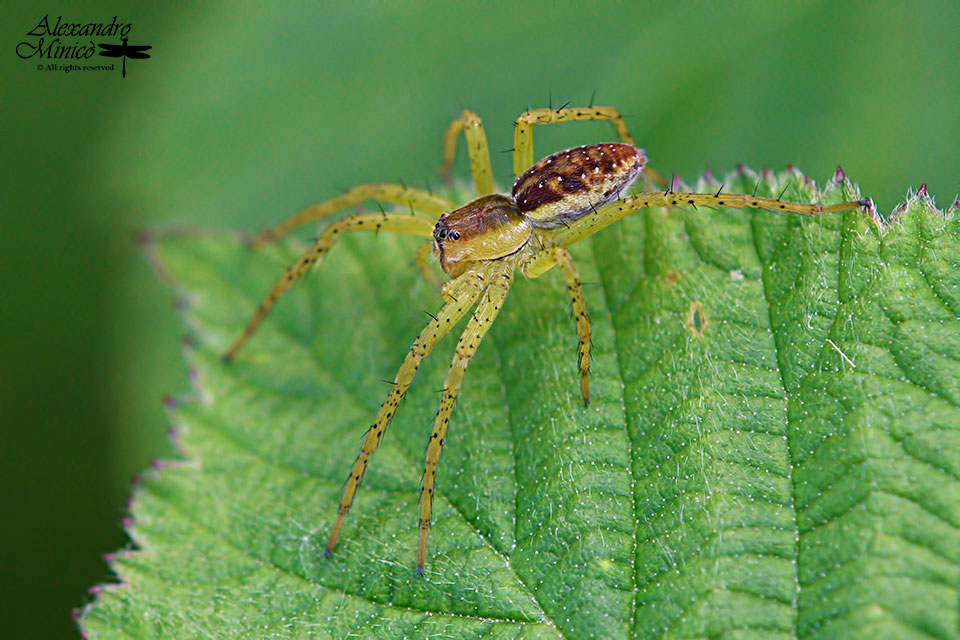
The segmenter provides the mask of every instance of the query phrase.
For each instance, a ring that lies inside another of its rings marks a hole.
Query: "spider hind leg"
[[[478,195],[486,195],[494,193],[495,189],[492,170],[487,142],[481,120],[477,114],[469,110],[464,110],[459,117],[449,125],[444,135],[444,159],[440,171],[441,177],[446,181],[450,181],[450,170],[455,159],[456,141],[461,131],[465,134],[467,148],[471,169]]]
[[[567,246],[584,239],[624,217],[643,208],[669,208],[687,206],[704,207],[754,208],[772,212],[786,212],[807,215],[814,215],[851,210],[869,206],[869,199],[862,199],[827,205],[792,202],[746,194],[720,193],[647,192],[635,194],[606,205],[577,220],[562,228],[551,230],[551,240],[559,245]]]
[[[614,128],[621,142],[636,146],[622,116],[617,108],[606,106],[590,106],[588,107],[567,107],[556,109],[551,108],[530,110],[521,114],[514,123],[514,148],[513,153],[514,175],[518,177],[533,164],[533,124],[551,124],[572,121],[609,121]],[[667,187],[667,181],[649,167],[644,167],[642,175],[651,182],[663,187]]]

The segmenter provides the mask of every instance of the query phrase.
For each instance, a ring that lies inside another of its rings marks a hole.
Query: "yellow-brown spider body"
[[[523,173],[515,182],[510,195],[488,195],[482,196],[451,212],[441,215],[434,228],[434,253],[444,271],[454,279],[461,275],[471,266],[483,261],[527,257],[521,253],[530,243],[537,229],[548,229],[569,224],[615,199],[632,184],[642,170],[645,160],[643,152],[632,145],[621,143],[605,143],[583,146],[559,152],[540,160]]]
[[[568,288],[578,337],[578,368],[583,402],[589,399],[590,324],[577,270],[567,247],[637,210],[646,207],[701,206],[749,207],[814,215],[856,208],[870,203],[864,200],[827,206],[788,202],[744,194],[714,193],[645,192],[622,196],[634,180],[641,176],[665,186],[662,178],[645,166],[646,157],[634,144],[619,112],[613,107],[589,107],[533,110],[520,115],[515,123],[513,158],[515,181],[510,194],[496,194],[486,140],[479,117],[467,110],[449,126],[445,135],[442,174],[446,175],[453,161],[457,137],[464,132],[478,197],[461,207],[429,192],[400,185],[374,184],[359,186],[342,195],[299,212],[280,225],[257,236],[250,244],[258,246],[282,236],[293,228],[371,199],[387,201],[410,211],[352,214],[333,222],[275,284],[224,356],[229,361],[248,340],[279,297],[321,260],[344,232],[385,231],[428,238],[414,259],[427,281],[437,280],[425,265],[432,251],[450,280],[441,286],[444,304],[415,340],[399,369],[392,386],[368,430],[347,481],[326,548],[327,555],[332,551],[365,469],[412,382],[421,362],[458,321],[470,314],[449,368],[427,449],[420,501],[417,571],[422,574],[434,492],[436,471],[453,408],[470,360],[501,309],[516,270],[533,279],[558,266]],[[621,141],[576,147],[532,162],[532,126],[577,120],[609,120]]]

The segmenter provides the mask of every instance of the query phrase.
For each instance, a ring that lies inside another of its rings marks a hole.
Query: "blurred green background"
[[[69,611],[87,601],[86,589],[111,577],[100,555],[127,544],[120,523],[133,476],[154,458],[173,455],[160,398],[188,389],[178,345],[182,331],[166,290],[131,239],[135,228],[172,223],[253,230],[361,181],[435,182],[442,130],[466,106],[484,117],[500,184],[510,183],[510,156],[495,151],[512,147],[512,118],[527,107],[588,102],[617,105],[656,169],[692,180],[703,170],[728,171],[738,162],[781,169],[791,162],[822,183],[839,163],[885,213],[924,180],[943,208],[957,196],[960,162],[960,10],[955,2],[917,4],[761,3],[722,7],[712,3],[496,3],[452,8],[444,3],[179,4],[47,2],[4,6],[4,80],[0,89],[4,146],[0,233],[0,467],[4,521],[0,536],[3,581],[0,614],[8,638],[63,638],[75,634]],[[130,43],[152,45],[151,60],[128,62],[126,80],[117,73],[37,71],[37,60],[20,60],[14,50],[45,14],[72,22],[131,22]],[[581,123],[536,130],[537,153],[613,137],[606,124]]]

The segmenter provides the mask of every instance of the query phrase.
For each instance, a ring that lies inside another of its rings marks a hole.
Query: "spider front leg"
[[[582,398],[585,406],[589,404],[589,366],[591,343],[591,329],[579,274],[568,250],[558,246],[539,251],[523,262],[520,267],[523,274],[530,278],[536,278],[544,274],[555,266],[559,265],[567,285],[579,340],[578,349],[578,365]]]
[[[486,272],[489,284],[481,300],[458,341],[454,357],[446,377],[440,405],[435,420],[435,425],[428,444],[420,498],[419,537],[417,557],[417,574],[422,575],[426,554],[426,544],[432,509],[436,471],[452,411],[468,365],[482,339],[493,323],[502,306],[512,280],[513,266],[507,261],[490,262]]]
[[[488,147],[481,119],[473,111],[464,110],[461,115],[450,124],[444,135],[444,159],[440,171],[441,177],[445,180],[450,180],[450,170],[455,157],[456,141],[461,131],[465,134],[472,175],[474,179],[478,196],[487,195],[495,192],[493,176]]]
[[[642,208],[692,206],[744,208],[753,208],[810,215],[819,215],[824,213],[839,212],[870,206],[869,198],[829,205],[824,205],[790,202],[744,194],[715,193],[691,193],[673,192],[671,193],[642,193],[629,196],[594,210],[589,214],[570,223],[565,227],[550,230],[550,239],[559,245],[568,246],[590,236],[620,219]]]
[[[614,107],[596,106],[553,109],[535,109],[522,114],[515,120],[513,158],[515,178],[519,176],[533,164],[533,124],[550,124],[571,121],[594,120],[603,120],[611,122],[621,142],[636,146],[619,111]],[[667,187],[667,181],[649,167],[645,167],[642,174],[662,187]]]
[[[329,556],[336,542],[345,517],[348,512],[369,460],[380,442],[385,431],[410,385],[422,360],[427,356],[435,345],[473,306],[483,293],[486,285],[482,275],[470,270],[452,283],[457,299],[447,303],[423,329],[409,351],[395,377],[392,389],[381,406],[373,423],[370,427],[346,483],[336,519],[329,536],[324,555]]]
[[[344,194],[299,211],[278,226],[261,232],[250,241],[250,245],[255,248],[271,242],[285,235],[301,225],[333,214],[337,212],[359,204],[369,199],[380,200],[438,217],[443,213],[454,209],[455,205],[446,199],[423,190],[394,184],[368,184],[355,187]]]
[[[265,297],[249,321],[244,331],[234,342],[224,355],[225,360],[230,361],[242,346],[252,337],[261,322],[281,295],[285,292],[316,263],[320,262],[326,253],[335,243],[342,233],[354,231],[383,231],[431,238],[433,223],[429,220],[415,215],[392,213],[354,214],[331,224],[316,241],[314,245],[301,256],[274,285]]]

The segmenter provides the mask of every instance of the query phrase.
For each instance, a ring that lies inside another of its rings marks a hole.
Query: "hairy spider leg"
[[[441,177],[446,181],[450,181],[450,170],[454,161],[457,139],[461,130],[465,134],[470,165],[478,196],[486,195],[494,193],[495,189],[488,147],[486,138],[481,120],[477,114],[470,110],[464,110],[459,117],[449,125],[444,135],[444,159],[440,171]]]
[[[537,109],[525,112],[516,119],[514,127],[514,141],[513,160],[515,177],[519,177],[528,168],[533,165],[533,124],[551,124],[571,121],[594,120],[605,120],[611,122],[621,142],[636,146],[618,109],[614,107],[592,106],[555,109]],[[669,185],[665,179],[649,167],[645,167],[641,173],[660,186],[665,188]]]
[[[355,214],[334,222],[326,228],[311,248],[300,257],[274,285],[265,297],[249,321],[244,331],[234,342],[224,356],[225,360],[230,361],[238,351],[253,335],[263,319],[280,296],[285,292],[316,263],[320,262],[326,253],[336,242],[342,233],[356,231],[381,231],[425,237],[431,237],[433,224],[429,219],[409,214],[389,213],[378,213],[374,214]]]
[[[368,184],[354,187],[342,195],[301,210],[277,226],[262,232],[249,241],[252,247],[259,247],[280,238],[303,224],[328,216],[342,210],[359,204],[368,199],[380,200],[437,217],[443,213],[454,210],[456,206],[448,200],[424,190],[393,184]]]
[[[538,251],[520,265],[521,272],[528,278],[538,278],[558,264],[566,282],[568,293],[571,299],[573,313],[579,341],[578,348],[578,365],[582,398],[585,406],[589,404],[589,366],[591,343],[591,328],[578,271],[568,250],[563,247],[557,246]]]
[[[825,205],[790,202],[744,194],[716,193],[674,193],[643,193],[632,195],[606,205],[577,220],[570,222],[568,226],[549,230],[550,239],[559,245],[568,246],[589,236],[633,212],[643,208],[658,207],[698,206],[713,207],[722,206],[736,208],[756,208],[771,211],[779,211],[810,215],[845,211],[869,206],[870,200],[864,199],[829,205]]]
[[[468,365],[482,339],[494,321],[502,306],[513,276],[513,265],[508,261],[496,261],[482,267],[488,276],[489,282],[481,300],[458,341],[454,357],[447,374],[440,404],[436,415],[434,428],[428,444],[420,497],[419,540],[417,556],[417,574],[422,575],[425,560],[427,535],[430,523],[436,471],[452,411]]]
[[[430,268],[429,263],[429,259],[432,253],[433,245],[432,241],[423,244],[419,247],[414,256],[414,263],[420,274],[427,283],[438,289],[442,288],[444,284],[440,279]]]
[[[482,273],[468,271],[456,280],[452,291],[457,299],[446,303],[421,332],[406,356],[395,377],[393,386],[378,412],[374,422],[370,427],[346,483],[336,519],[329,535],[324,555],[329,557],[369,461],[381,440],[384,432],[410,385],[422,360],[427,356],[438,341],[469,311],[484,292],[486,285]]]

